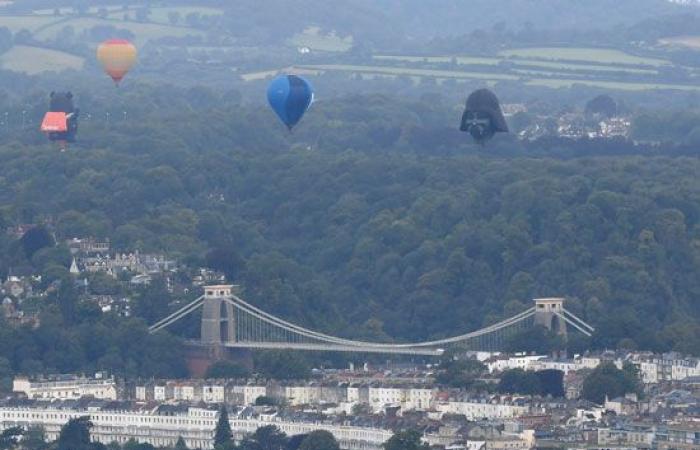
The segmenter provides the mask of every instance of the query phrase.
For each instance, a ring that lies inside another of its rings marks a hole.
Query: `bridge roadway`
[[[365,353],[399,354],[414,355],[439,356],[445,353],[443,349],[399,347],[400,348],[389,346],[386,347],[350,345],[310,343],[262,342],[225,342],[220,345],[229,348],[275,349],[316,351],[333,351]],[[194,346],[206,347],[210,344],[203,344],[200,340],[186,340],[187,344]]]

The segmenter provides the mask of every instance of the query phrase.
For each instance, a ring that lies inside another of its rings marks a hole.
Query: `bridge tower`
[[[201,334],[201,343],[207,345],[221,345],[236,342],[236,332],[235,313],[233,305],[224,299],[231,297],[237,287],[236,285],[210,285],[204,287],[204,299],[202,307]]]
[[[566,336],[567,334],[566,322],[563,318],[564,312],[564,298],[540,298],[534,299],[535,305],[535,310],[534,321],[535,325],[543,326],[549,330],[559,335]]]

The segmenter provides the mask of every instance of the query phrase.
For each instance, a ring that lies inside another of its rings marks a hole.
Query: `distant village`
[[[117,280],[128,289],[149,285],[155,277],[163,279],[169,291],[175,293],[187,293],[190,289],[205,285],[223,282],[225,277],[221,273],[205,268],[196,268],[193,275],[186,280],[175,275],[182,272],[183,267],[166,255],[142,253],[137,250],[128,253],[113,251],[109,241],[90,237],[69,239],[64,243],[70,251],[72,260],[69,271],[73,276],[77,287],[83,298],[98,305],[103,312],[115,312],[123,316],[130,316],[130,298],[126,297],[93,293],[90,287],[91,275],[104,274]],[[2,301],[2,313],[7,321],[12,324],[31,324],[38,325],[38,312],[31,300],[44,298],[57,286],[50,285],[43,290],[38,286],[42,285],[40,275],[33,273],[14,273],[12,269],[0,287],[0,297]],[[10,231],[21,236],[28,226]]]
[[[529,110],[526,104],[503,104],[502,108],[505,116],[510,123],[516,125],[514,130],[520,139],[532,141],[549,136],[555,136],[570,139],[597,139],[630,138],[632,123],[630,116],[620,111],[614,100],[608,96],[602,95],[591,100],[584,110],[574,110],[564,111],[554,114],[538,114]]]

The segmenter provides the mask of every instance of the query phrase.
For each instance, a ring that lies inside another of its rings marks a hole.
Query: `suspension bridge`
[[[200,341],[190,343],[205,346],[221,346],[229,348],[268,349],[278,349],[419,355],[440,355],[448,348],[456,347],[461,349],[491,351],[502,350],[506,342],[517,333],[534,326],[542,326],[561,335],[566,335],[568,327],[590,337],[595,329],[578,317],[564,308],[564,298],[546,298],[534,300],[534,306],[511,317],[478,330],[452,337],[421,342],[403,343],[368,342],[337,337],[311,330],[281,319],[258,308],[243,300],[237,293],[234,285],[205,286],[203,295],[175,311],[149,327],[150,333],[155,333],[202,308]]]

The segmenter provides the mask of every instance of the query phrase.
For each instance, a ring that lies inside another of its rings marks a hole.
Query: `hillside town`
[[[691,449],[700,448],[696,433],[700,432],[700,360],[676,354],[656,354],[640,352],[608,352],[564,358],[544,355],[471,353],[463,355],[483,364],[482,382],[497,387],[509,371],[538,372],[552,370],[562,373],[564,397],[513,394],[449,387],[439,383],[439,366],[409,364],[340,369],[317,369],[310,380],[221,379],[123,380],[101,372],[92,376],[58,375],[41,378],[15,377],[11,395],[0,401],[0,422],[3,427],[42,425],[49,439],[55,439],[66,420],[89,415],[99,442],[125,443],[134,438],[157,446],[173,445],[181,435],[190,448],[212,449],[214,432],[222,406],[227,409],[234,438],[240,440],[261,426],[273,425],[291,436],[321,429],[331,432],[343,448],[377,450],[399,429],[420,430],[423,441],[434,448],[475,450],[549,448],[584,449]],[[582,388],[587,375],[605,363],[621,368],[629,364],[637,370],[642,390],[596,403],[582,397]]]
[[[345,369],[317,368],[305,379],[276,379],[254,373],[244,378],[141,379],[116,377],[108,373],[15,376],[11,389],[0,401],[0,425],[2,429],[41,427],[47,440],[55,440],[68,420],[88,416],[93,425],[92,440],[106,444],[138,441],[157,446],[173,446],[181,437],[189,448],[213,449],[215,430],[222,411],[226,409],[235,441],[240,441],[260,427],[273,426],[290,436],[318,430],[329,431],[344,449],[379,450],[396,431],[417,429],[423,442],[433,448],[451,450],[522,450],[534,448],[601,449],[615,448],[700,449],[700,440],[695,437],[700,431],[700,360],[675,353],[657,354],[650,352],[620,350],[567,356],[566,352],[556,351],[541,353],[457,352],[444,361],[367,363]],[[110,241],[90,238],[73,238],[63,242],[71,258],[70,273],[83,299],[98,306],[102,312],[130,316],[130,293],[150,284],[154,277],[165,281],[168,292],[183,295],[226,280],[223,274],[203,267],[189,269],[161,254],[113,252]],[[60,287],[44,283],[38,273],[11,273],[2,285],[3,313],[8,325],[36,327],[40,321],[34,305]],[[593,398],[585,384],[604,367],[633,374],[635,386],[613,397]],[[115,282],[121,295],[105,294],[92,286],[102,282],[99,277]],[[545,377],[538,389],[527,392],[527,373]],[[521,384],[507,385],[514,379],[520,379]],[[459,378],[469,372],[470,381]],[[462,367],[454,374],[450,366]]]

